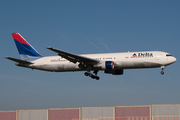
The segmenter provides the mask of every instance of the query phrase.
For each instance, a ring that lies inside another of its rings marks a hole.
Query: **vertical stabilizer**
[[[12,33],[12,35],[18,50],[21,58],[22,60],[26,60],[30,61],[40,58],[38,57],[42,57],[28,42],[18,33]]]

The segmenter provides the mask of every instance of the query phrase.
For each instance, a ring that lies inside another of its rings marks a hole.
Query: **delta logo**
[[[135,58],[144,57],[153,57],[153,53],[137,53],[139,54],[134,53],[131,58]]]
[[[137,57],[137,55],[135,53],[131,56],[133,57]]]

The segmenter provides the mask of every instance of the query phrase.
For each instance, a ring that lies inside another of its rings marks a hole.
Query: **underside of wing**
[[[78,55],[64,51],[50,47],[47,47],[47,49],[51,50],[57,53],[58,53],[59,57],[60,55],[61,57],[66,59],[71,62],[76,63],[78,62],[86,64],[93,64],[91,65],[96,64],[100,61],[96,60],[86,57]]]
[[[11,60],[15,62],[26,64],[34,64],[32,63],[27,61],[14,58],[8,57],[4,57],[7,59]]]

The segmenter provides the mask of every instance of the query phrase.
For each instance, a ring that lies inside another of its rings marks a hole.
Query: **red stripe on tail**
[[[13,39],[23,44],[31,45],[18,33],[12,33]]]

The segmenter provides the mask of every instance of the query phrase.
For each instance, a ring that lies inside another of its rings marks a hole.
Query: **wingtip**
[[[10,57],[3,57],[7,59]]]
[[[53,47],[45,47],[48,49],[53,49]]]

